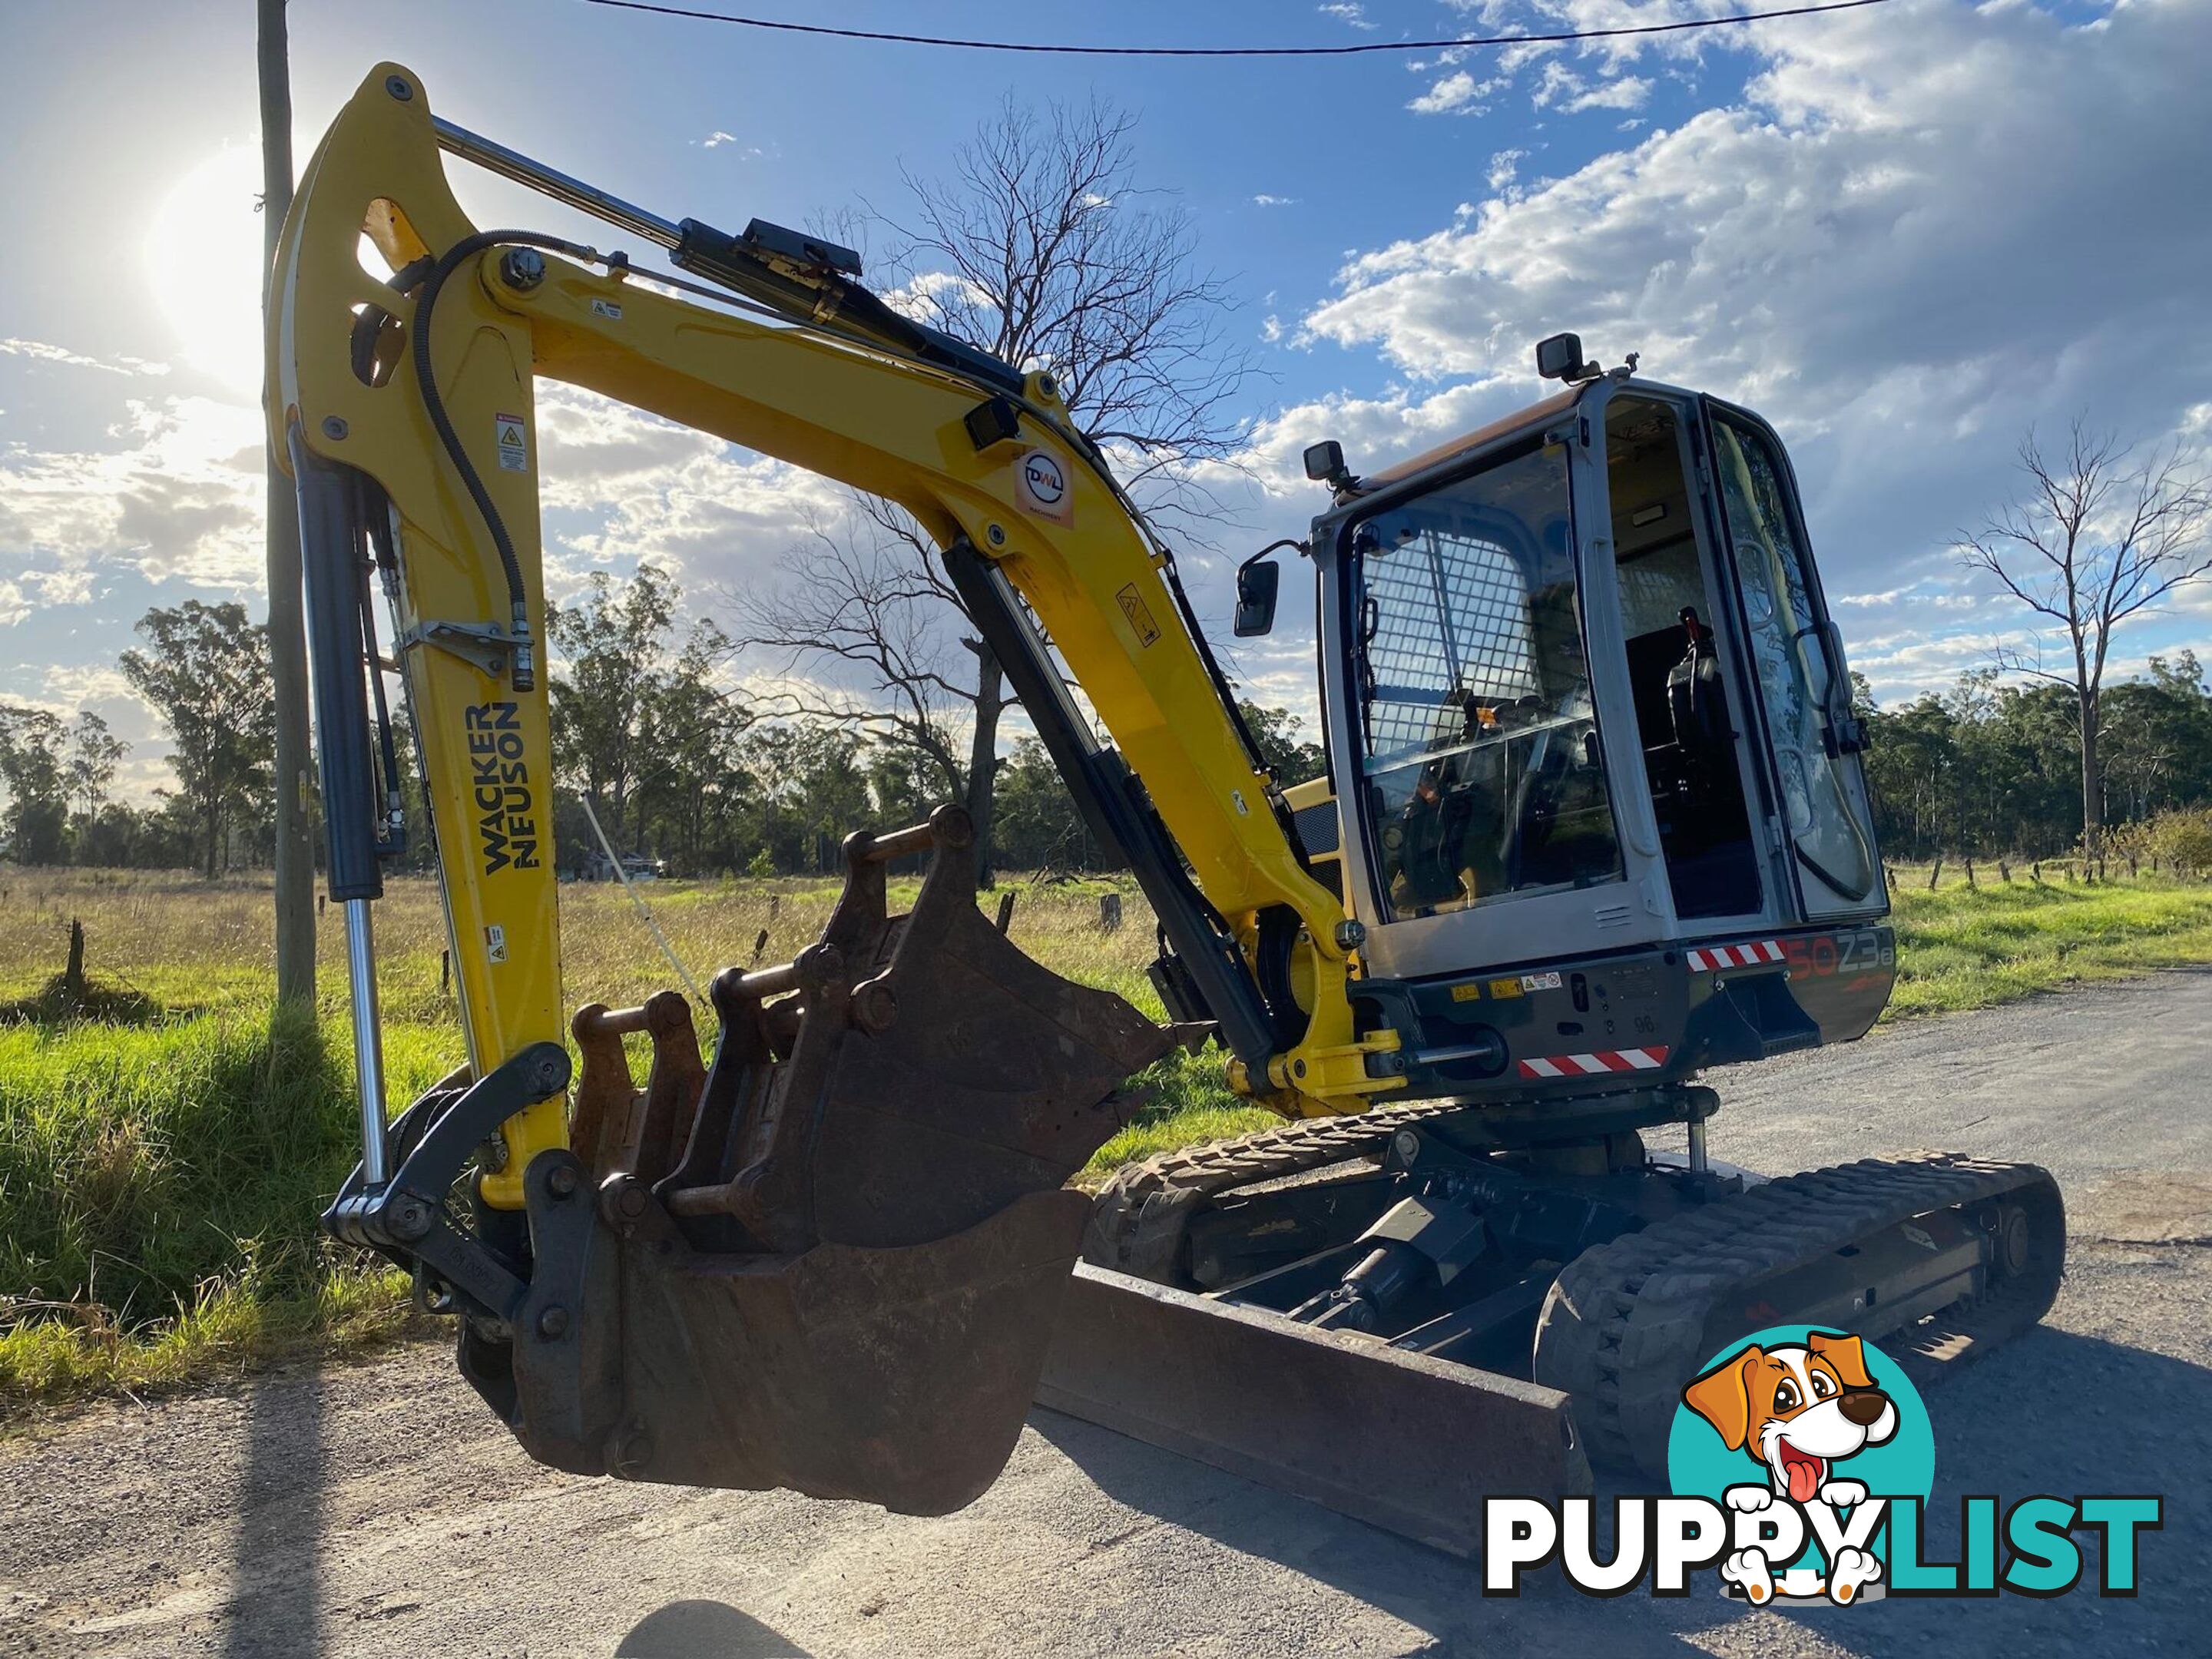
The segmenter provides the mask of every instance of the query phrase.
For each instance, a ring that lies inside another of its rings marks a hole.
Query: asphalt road
[[[1091,1426],[1040,1412],[999,1486],[962,1515],[927,1522],[780,1495],[700,1493],[566,1478],[529,1465],[482,1413],[439,1352],[418,1348],[363,1365],[295,1372],[145,1408],[107,1407],[0,1450],[0,1655],[623,1655],[641,1659],[1032,1654],[1325,1655],[1872,1655],[2212,1652],[2212,1339],[2204,1324],[2212,1261],[2212,974],[2175,974],[1905,1029],[1719,1080],[1728,1104],[1712,1128],[1714,1156],[1776,1173],[1877,1151],[1936,1146],[2045,1162],[2066,1184],[2075,1237],[2069,1279],[2047,1324],[1933,1392],[1940,1517],[1960,1492],[2163,1492],[2166,1528],[2145,1539],[2138,1599],[1869,1603],[1846,1610],[1744,1612],[1702,1586],[1683,1601],[1590,1601],[1551,1583],[1516,1602],[1484,1601],[1468,1565]]]

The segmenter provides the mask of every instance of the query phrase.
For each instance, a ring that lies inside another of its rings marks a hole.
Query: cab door
[[[1348,836],[1346,872],[1355,912],[1368,927],[1365,958],[1375,973],[1408,979],[1622,948],[1665,937],[1671,923],[1626,685],[1601,467],[1594,465],[1579,416],[1538,425],[1362,503],[1324,544],[1324,653],[1346,668],[1330,689],[1332,759]]]
[[[1739,624],[1751,657],[1766,753],[1800,916],[1807,921],[1887,912],[1887,902],[1862,763],[1863,728],[1850,709],[1850,681],[1838,634],[1829,616],[1805,532],[1796,483],[1785,452],[1772,429],[1752,413],[1708,396],[1703,435],[1710,503],[1734,574]]]

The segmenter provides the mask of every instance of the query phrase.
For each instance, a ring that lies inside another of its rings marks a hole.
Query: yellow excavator
[[[533,1458],[580,1474],[839,1497],[939,1514],[987,1489],[1040,1401],[1455,1550],[1474,1547],[1483,1492],[1583,1489],[1594,1459],[1658,1468],[1680,1384],[1730,1337],[1790,1321],[1862,1332],[1927,1372],[1986,1350],[2047,1309],[2063,1261],[2063,1204],[2045,1171],[1943,1154],[1881,1158],[1768,1181],[1707,1157],[1705,1070],[1863,1035],[1887,1000],[1895,959],[1844,668],[1782,444],[1750,411],[1589,362],[1571,334],[1536,349],[1556,395],[1418,459],[1362,478],[1329,441],[1305,459],[1328,501],[1305,541],[1265,550],[1237,571],[1237,634],[1272,626],[1284,551],[1313,563],[1328,775],[1285,789],[1261,763],[1162,541],[1073,422],[1050,368],[1009,365],[911,320],[867,291],[850,250],[757,220],[740,234],[651,213],[434,115],[417,77],[391,63],[373,70],[315,152],[282,234],[269,335],[271,438],[298,490],[329,892],[345,915],[363,1156],[325,1223],[411,1271],[422,1305],[456,1319],[459,1368]],[[534,382],[562,380],[898,503],[922,526],[1098,840],[1127,863],[1157,918],[1162,1024],[1030,961],[977,908],[972,825],[956,806],[914,828],[848,838],[846,885],[820,939],[787,964],[715,977],[710,1060],[682,995],[564,1016],[560,982]],[[465,1061],[387,1121],[372,913],[406,824],[386,680],[403,679],[460,991]],[[1290,1120],[1282,1128],[1126,1169],[1095,1199],[1067,1183],[1134,1108],[1127,1082],[1177,1044],[1218,1043],[1231,1089]],[[665,252],[669,271],[550,234],[473,226],[448,189],[444,155],[480,165]],[[907,913],[890,914],[888,866],[927,863]],[[653,1064],[636,1087],[623,1039],[643,1034]],[[1686,1155],[1644,1139],[1686,1125]]]

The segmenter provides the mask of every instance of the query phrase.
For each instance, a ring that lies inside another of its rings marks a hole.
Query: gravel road
[[[1518,1602],[1484,1601],[1468,1565],[1081,1423],[1039,1412],[998,1486],[963,1514],[932,1522],[775,1494],[699,1493],[567,1478],[529,1465],[478,1410],[440,1350],[415,1348],[363,1364],[298,1370],[156,1406],[105,1407],[0,1451],[0,1655],[629,1656],[635,1659],[1036,1654],[1646,1656],[2003,1655],[2212,1651],[2212,1339],[2203,1324],[2212,1267],[2212,973],[2172,974],[1902,1029],[1719,1080],[1727,1105],[1711,1129],[1714,1156],[1776,1173],[1882,1150],[1936,1146],[2045,1162],[2067,1188],[2075,1237],[2069,1279],[2047,1325],[1933,1392],[1940,1517],[1960,1492],[2164,1492],[2166,1528],[2144,1539],[2139,1599],[1871,1603],[1847,1610],[1747,1613],[1711,1595],[1598,1602],[1545,1583]]]

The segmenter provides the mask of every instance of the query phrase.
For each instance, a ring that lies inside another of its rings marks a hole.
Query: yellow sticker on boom
[[[1516,978],[1502,978],[1490,981],[1489,988],[1490,994],[1493,998],[1501,999],[1518,998],[1523,994],[1522,981]]]

